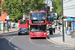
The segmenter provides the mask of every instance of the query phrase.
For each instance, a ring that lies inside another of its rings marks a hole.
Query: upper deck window
[[[19,22],[21,23],[19,24],[26,24],[26,21],[24,20]]]
[[[46,14],[44,13],[31,13],[31,20],[44,20],[46,18]]]

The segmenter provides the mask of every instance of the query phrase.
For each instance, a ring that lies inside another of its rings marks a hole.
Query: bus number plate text
[[[39,37],[41,36],[36,36]]]

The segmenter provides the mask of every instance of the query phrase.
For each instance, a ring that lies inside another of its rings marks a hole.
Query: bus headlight
[[[32,19],[36,20],[38,18],[35,17]]]
[[[43,34],[46,35],[46,33]]]
[[[30,32],[30,34],[31,34],[31,33]]]

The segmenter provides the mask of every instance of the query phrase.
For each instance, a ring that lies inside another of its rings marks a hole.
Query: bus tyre
[[[29,31],[27,31],[27,35],[29,35]]]
[[[18,35],[21,35],[19,32]]]
[[[46,39],[46,37],[43,38]]]
[[[29,35],[29,33],[27,32],[24,34]]]
[[[29,37],[32,39],[34,38]]]

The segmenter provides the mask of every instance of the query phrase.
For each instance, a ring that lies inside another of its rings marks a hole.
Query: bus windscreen
[[[26,24],[26,21],[24,20],[19,22],[21,23],[19,24]]]
[[[30,27],[30,31],[33,32],[45,32],[46,30],[46,25],[31,25]]]

